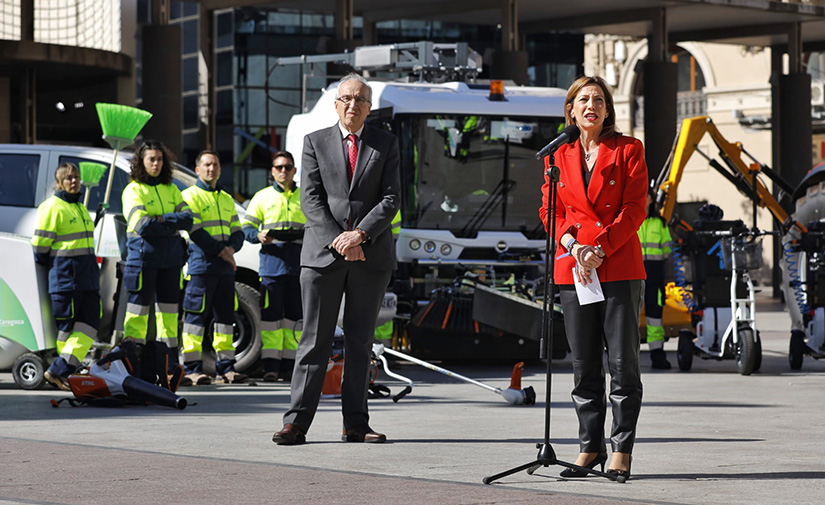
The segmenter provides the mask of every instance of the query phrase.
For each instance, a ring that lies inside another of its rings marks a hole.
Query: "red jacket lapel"
[[[588,202],[592,205],[598,197],[606,180],[615,166],[618,151],[616,142],[617,136],[613,136],[604,140],[600,143],[598,155],[587,191]],[[577,149],[577,153],[580,153],[580,149]]]

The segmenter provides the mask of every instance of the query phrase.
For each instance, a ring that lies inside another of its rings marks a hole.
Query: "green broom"
[[[118,104],[102,103],[95,103],[96,108],[103,133],[102,138],[114,149],[114,155],[110,167],[104,199],[99,208],[95,220],[95,229],[109,207],[109,202],[116,166],[118,151],[134,143],[134,139],[152,116],[149,112],[136,108]],[[100,226],[95,243],[96,254],[101,246],[104,226]]]
[[[84,196],[84,206],[88,207],[91,189],[99,184],[100,180],[106,171],[108,167],[103,164],[92,162],[80,162],[79,165],[81,184],[86,187],[86,192]]]
[[[152,116],[149,112],[136,108],[118,104],[102,103],[96,103],[96,108],[103,133],[103,139],[114,149],[114,156],[108,178],[103,207],[108,207],[118,151],[134,143],[134,139]]]

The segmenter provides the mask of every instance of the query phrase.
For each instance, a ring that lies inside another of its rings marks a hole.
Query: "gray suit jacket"
[[[400,205],[399,149],[397,139],[394,135],[366,125],[362,133],[359,153],[352,184],[348,184],[341,132],[337,124],[332,127],[308,134],[304,140],[301,181],[301,206],[306,219],[301,258],[302,267],[327,267],[335,261],[346,261],[329,245],[343,231],[360,228],[368,234],[369,240],[362,245],[366,268],[377,270],[395,270],[396,261],[391,229],[391,223]]]

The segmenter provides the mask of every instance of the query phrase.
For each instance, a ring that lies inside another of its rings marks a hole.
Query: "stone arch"
[[[644,62],[648,54],[648,49],[647,44],[643,42],[638,45],[628,57],[628,62],[626,67],[627,71],[622,74],[617,90],[619,95],[630,97],[634,95],[634,91],[638,75],[635,71],[635,67],[640,62]],[[695,59],[704,77],[706,86],[711,88],[716,86],[715,76],[710,61],[701,45],[695,42],[680,42],[677,45],[692,55]]]

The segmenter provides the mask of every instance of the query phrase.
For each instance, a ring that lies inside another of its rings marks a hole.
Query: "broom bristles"
[[[106,165],[93,162],[80,162],[78,165],[82,184],[88,187],[97,186],[97,185],[108,168]]]
[[[140,131],[152,116],[151,113],[137,108],[119,104],[101,103],[96,103],[96,109],[104,136],[131,140],[133,141]]]

